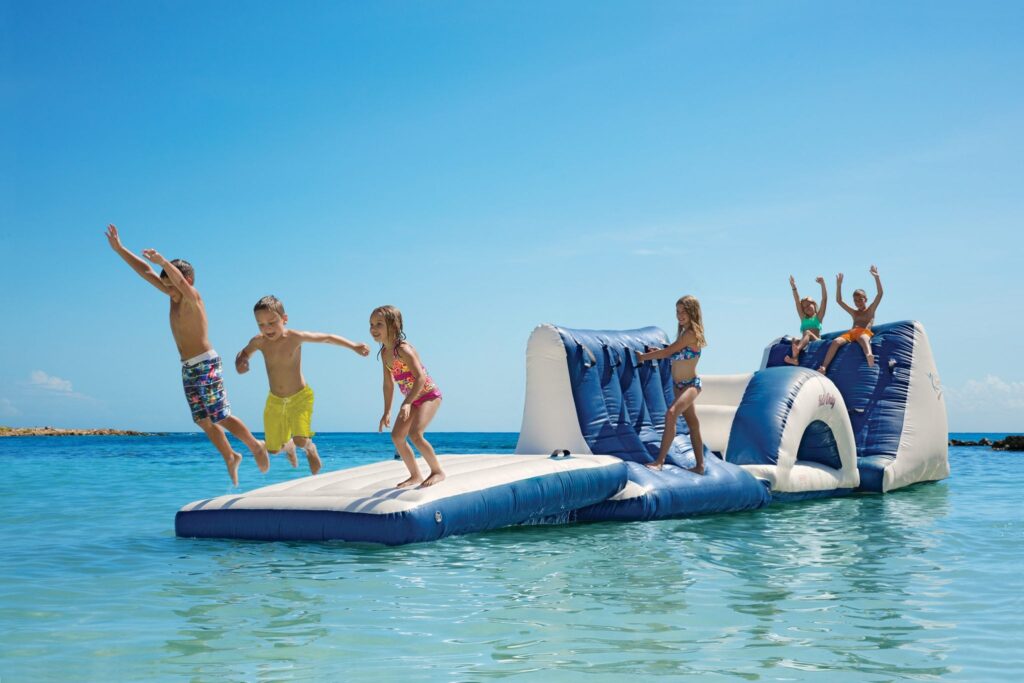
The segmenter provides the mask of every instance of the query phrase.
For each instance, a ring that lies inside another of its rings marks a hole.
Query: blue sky
[[[1018,361],[1023,336],[1020,228],[1024,217],[1024,6],[1019,3],[337,2],[0,2],[0,7],[0,211],[6,317],[0,341],[0,424],[191,430],[163,297],[135,276],[107,246],[102,229],[112,221],[134,252],[150,246],[195,264],[216,348],[231,358],[256,331],[251,305],[268,292],[285,301],[292,326],[368,341],[367,314],[385,302],[403,309],[408,335],[447,396],[433,427],[442,431],[518,430],[522,415],[525,341],[537,323],[607,328],[674,324],[674,301],[686,292],[701,298],[710,346],[700,363],[703,375],[755,370],[766,342],[799,329],[786,278],[794,273],[803,292],[816,295],[814,276],[845,272],[847,289],[872,286],[868,266],[878,264],[886,290],[878,321],[918,319],[930,336],[946,391],[952,431],[1024,429],[1024,371]],[[379,364],[334,347],[312,346],[303,353],[307,379],[318,394],[314,426],[321,430],[375,430],[382,408]],[[247,376],[226,375],[236,413],[259,430],[267,380],[258,359]],[[833,302],[824,327],[836,330],[849,322]]]

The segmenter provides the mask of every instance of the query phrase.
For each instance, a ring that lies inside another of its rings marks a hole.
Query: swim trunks
[[[866,335],[870,338],[873,337],[873,332],[867,328],[856,327],[839,336],[849,342],[854,342],[862,335]]]
[[[315,435],[311,428],[314,397],[313,390],[308,385],[289,397],[280,397],[270,393],[267,398],[264,413],[264,426],[266,446],[270,453],[278,452],[288,440],[294,436],[298,436],[310,438]]]
[[[190,407],[193,420],[197,422],[208,418],[214,423],[218,423],[231,415],[230,403],[227,398],[222,378],[222,358],[212,349],[182,362],[182,379],[185,395]]]

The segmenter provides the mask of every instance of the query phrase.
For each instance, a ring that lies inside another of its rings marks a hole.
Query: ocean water
[[[273,543],[177,539],[173,531],[174,511],[184,503],[230,491],[222,461],[200,434],[153,437],[0,438],[0,681],[485,681],[489,680],[618,681],[626,675],[716,681],[1019,681],[1024,675],[1024,505],[1024,453],[998,453],[986,447],[950,448],[951,478],[891,493],[778,505],[765,510],[671,521],[514,528],[395,548],[337,543]],[[387,435],[324,434],[317,437],[326,468],[335,469],[392,457]],[[440,453],[512,452],[516,434],[432,434]],[[250,458],[243,465],[241,486],[249,488],[303,475],[275,457],[270,475],[260,476]]]

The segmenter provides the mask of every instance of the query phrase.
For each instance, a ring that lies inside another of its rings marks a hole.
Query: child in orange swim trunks
[[[869,366],[874,366],[874,356],[871,351],[870,339],[873,335],[871,330],[877,307],[883,295],[883,289],[876,266],[872,265],[869,272],[875,279],[877,293],[872,303],[867,305],[866,291],[859,289],[855,290],[853,294],[854,307],[850,307],[842,299],[841,288],[844,276],[840,272],[837,276],[837,303],[852,316],[853,328],[833,340],[818,371],[824,374],[839,348],[850,342],[856,342],[861,346]]]

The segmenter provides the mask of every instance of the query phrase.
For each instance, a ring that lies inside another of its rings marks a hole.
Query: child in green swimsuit
[[[812,340],[820,339],[822,324],[826,309],[827,301],[827,291],[823,276],[817,276],[816,281],[821,285],[821,302],[819,306],[811,297],[800,298],[794,278],[791,274],[789,279],[795,304],[801,320],[801,339],[791,341],[791,354],[784,358],[785,362],[792,365],[799,365],[799,355]]]

